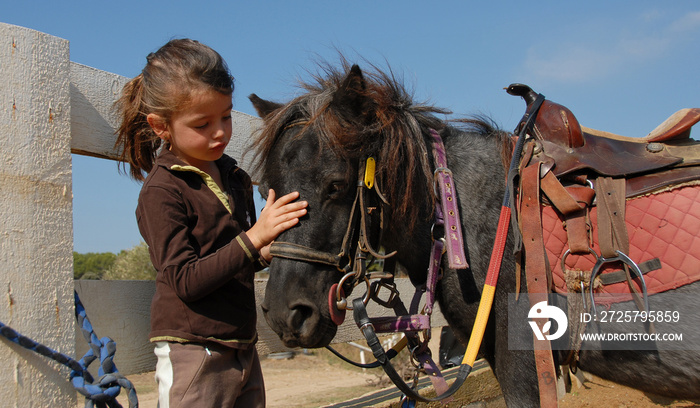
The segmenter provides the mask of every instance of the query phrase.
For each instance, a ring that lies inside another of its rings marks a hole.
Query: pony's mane
[[[377,182],[391,203],[393,224],[413,227],[420,216],[415,197],[428,195],[434,204],[432,155],[430,149],[430,128],[439,131],[447,126],[445,121],[438,119],[435,115],[446,115],[452,112],[423,103],[415,103],[411,94],[390,69],[386,73],[370,63],[371,71],[362,71],[366,86],[363,95],[369,102],[371,116],[362,118],[344,118],[333,105],[335,95],[350,69],[350,64],[343,57],[338,68],[324,62],[319,65],[320,72],[313,75],[313,82],[299,83],[305,93],[275,111],[265,118],[265,124],[251,145],[255,152],[256,169],[265,179],[267,159],[282,133],[290,126],[299,125],[318,137],[318,146],[332,149],[342,160],[353,161],[365,155],[373,155],[377,164],[376,172]],[[492,122],[481,119],[463,119],[452,123],[484,135],[494,133]]]

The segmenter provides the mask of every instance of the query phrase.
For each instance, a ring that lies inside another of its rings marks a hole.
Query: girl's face
[[[170,150],[184,162],[206,172],[210,172],[212,162],[220,158],[229,142],[232,134],[232,120],[231,116],[232,104],[232,97],[209,89],[194,93],[188,104],[183,108],[172,115],[170,122],[166,124],[158,115],[152,114],[148,115],[148,120],[157,135],[162,139],[170,143]]]

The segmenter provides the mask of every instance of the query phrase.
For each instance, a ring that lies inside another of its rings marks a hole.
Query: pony
[[[436,194],[433,185],[434,160],[431,153],[431,129],[438,132],[444,143],[449,168],[453,174],[461,218],[463,241],[469,269],[457,270],[444,266],[437,288],[436,299],[446,320],[462,344],[469,339],[489,262],[505,188],[507,164],[513,148],[511,133],[500,130],[489,118],[481,117],[448,121],[440,118],[450,112],[427,104],[414,102],[412,95],[390,70],[384,71],[374,66],[366,72],[343,59],[339,67],[324,65],[311,82],[301,84],[304,93],[285,104],[264,100],[254,94],[249,97],[264,124],[253,142],[262,192],[272,187],[279,195],[297,190],[308,203],[308,213],[298,225],[279,236],[277,241],[291,243],[320,253],[339,254],[350,221],[358,174],[364,157],[371,156],[376,160],[375,181],[388,205],[383,217],[381,232],[371,232],[370,242],[395,256],[416,286],[425,283],[430,255]],[[336,266],[276,256],[271,262],[266,292],[261,308],[268,324],[288,347],[320,348],[329,344],[338,330],[328,299],[329,290],[345,275]],[[519,407],[540,406],[535,359],[532,351],[509,348],[507,333],[521,333],[524,339],[533,339],[526,308],[509,312],[509,296],[525,286],[525,278],[519,279],[513,252],[514,239],[511,231],[506,242],[506,249],[491,312],[479,353],[491,366],[508,406]],[[700,398],[700,353],[684,351],[608,351],[601,348],[581,349],[578,366],[598,376],[641,389],[674,397]],[[697,294],[698,283],[678,289]]]

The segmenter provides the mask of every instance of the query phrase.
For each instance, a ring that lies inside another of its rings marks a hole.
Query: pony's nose
[[[320,315],[316,306],[310,302],[298,301],[290,306],[290,311],[287,320],[287,324],[288,328],[298,339],[303,340],[311,336],[311,335],[319,321]]]

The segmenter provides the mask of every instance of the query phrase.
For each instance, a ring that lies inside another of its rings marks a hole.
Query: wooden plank
[[[123,86],[128,82],[129,78],[76,63],[70,62],[70,97],[71,141],[71,153],[114,160],[118,159],[117,152],[114,148],[116,137],[115,132],[119,122],[113,108],[121,93]],[[227,154],[239,161],[239,165],[246,170],[251,168],[251,155],[244,155],[249,145],[250,138],[259,127],[262,121],[258,118],[241,112],[233,111],[233,136],[226,150]]]
[[[74,153],[115,160],[117,155],[114,149],[115,139],[115,130],[118,122],[112,111],[114,102],[118,99],[122,89],[128,78],[80,64],[71,61],[70,69],[71,125],[71,152]]]

